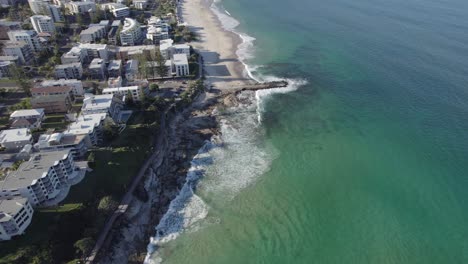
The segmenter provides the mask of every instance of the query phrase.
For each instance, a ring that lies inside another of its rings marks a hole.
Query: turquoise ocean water
[[[245,104],[235,109],[228,109],[222,124],[224,146],[207,145],[194,162],[185,193],[159,228],[164,234],[151,258],[154,262],[173,263],[410,263],[468,263],[468,1],[460,0],[331,0],[327,1],[309,0],[224,0],[216,4],[222,14],[225,8],[240,24],[235,30],[255,38],[252,47],[248,45],[239,52],[244,56],[250,51],[246,61],[256,78],[288,78],[293,85],[286,91],[270,91],[255,95],[244,95]]]

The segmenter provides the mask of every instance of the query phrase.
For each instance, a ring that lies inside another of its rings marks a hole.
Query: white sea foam
[[[200,197],[210,197],[218,202],[227,202],[234,198],[238,193],[256,181],[258,177],[268,171],[272,162],[278,155],[274,147],[265,144],[263,137],[264,133],[261,124],[261,117],[265,107],[265,102],[272,94],[292,92],[305,83],[305,81],[288,79],[288,87],[240,93],[238,97],[240,103],[238,106],[223,110],[223,114],[219,116],[221,134],[218,139],[206,143],[194,158],[187,176],[186,182],[179,194],[171,203],[168,212],[164,215],[156,229],[156,236],[152,238],[148,246],[148,253],[145,260],[147,264],[161,263],[162,259],[157,249],[164,244],[175,239],[183,232],[193,232],[199,230],[200,224],[208,215],[209,207]],[[255,49],[255,38],[236,30],[236,27],[240,24],[227,10],[217,5],[221,0],[215,0],[211,8],[221,22],[223,28],[239,35],[242,40],[238,47],[236,54],[245,67],[245,75],[259,82],[280,80],[280,78],[269,76],[253,75],[260,66],[250,65],[246,62],[254,57]],[[211,223],[219,223],[219,219],[212,219]],[[194,193],[196,187],[199,197]]]

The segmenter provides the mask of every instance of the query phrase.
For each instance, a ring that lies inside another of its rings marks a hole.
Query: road
[[[107,237],[115,222],[121,215],[125,213],[129,206],[129,205],[133,198],[133,193],[134,191],[145,175],[145,173],[151,164],[155,163],[156,167],[159,167],[161,165],[165,155],[165,151],[168,143],[166,136],[166,117],[167,110],[161,118],[161,123],[160,132],[157,137],[155,147],[157,149],[145,162],[140,169],[138,173],[134,178],[128,190],[122,199],[118,207],[108,219],[99,236],[94,247],[89,256],[85,259],[85,263],[90,264],[94,262],[98,253],[99,253]]]

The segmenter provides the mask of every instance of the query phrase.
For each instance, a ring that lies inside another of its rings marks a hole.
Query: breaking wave
[[[272,94],[285,93],[293,91],[307,82],[303,80],[288,79],[289,86],[282,88],[276,88],[252,92],[252,91],[240,93],[237,98],[239,103],[237,106],[215,111],[220,124],[220,135],[205,144],[191,162],[191,167],[187,175],[186,182],[177,197],[171,202],[168,212],[164,215],[156,229],[156,236],[152,237],[148,247],[148,253],[145,260],[146,264],[162,263],[162,258],[157,249],[166,243],[175,239],[183,232],[191,232],[200,228],[200,222],[209,215],[209,205],[201,198],[206,197],[218,203],[228,202],[236,197],[239,192],[254,183],[260,176],[268,171],[274,159],[279,155],[274,147],[265,143],[264,136],[264,129],[261,125],[261,117],[265,109],[265,103]],[[246,62],[254,57],[255,48],[254,44],[255,38],[241,32],[236,31],[239,22],[231,16],[229,12],[217,4],[221,0],[215,0],[210,8],[216,14],[224,29],[238,34],[242,41],[239,45],[236,54],[245,67],[245,75],[259,82],[281,80],[276,77],[253,74],[259,67]],[[214,223],[220,223],[216,219]]]

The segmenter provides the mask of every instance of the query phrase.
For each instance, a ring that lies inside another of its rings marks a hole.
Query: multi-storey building
[[[105,26],[97,25],[93,26],[91,26],[80,33],[80,39],[81,43],[93,43],[101,39],[106,36],[106,30]]]
[[[35,31],[39,33],[41,32],[45,32],[51,34],[51,35],[55,34],[55,27],[53,19],[51,17],[43,15],[35,15],[30,17],[31,23]]]
[[[21,22],[15,21],[9,21],[5,19],[1,19],[0,22],[0,39],[3,40],[8,40],[9,38],[7,33],[10,31],[15,30],[20,30],[21,28]]]
[[[103,59],[102,59],[97,58],[93,59],[89,66],[89,77],[94,78],[92,79],[97,79],[101,80],[105,78],[106,76],[105,72],[106,66],[106,65]]]
[[[116,78],[121,76],[122,74],[122,61],[120,60],[111,60],[108,65],[107,68],[107,75],[110,77],[114,77]]]
[[[93,2],[90,1],[86,2],[71,2],[67,3],[67,6],[71,13],[76,14],[82,14],[96,11],[96,4]]]
[[[61,60],[62,64],[74,63],[78,63],[82,64],[86,62],[87,62],[87,51],[78,47],[73,47],[71,50],[61,56]]]
[[[67,86],[72,88],[72,91],[75,96],[83,96],[84,94],[83,85],[81,81],[76,79],[67,79],[69,80],[64,79],[61,79],[57,80],[45,80],[41,82],[36,85],[37,88],[48,87]]]
[[[29,160],[22,163],[17,170],[9,174],[5,179],[2,185],[0,185],[0,199],[8,199],[20,197],[27,198],[30,203],[34,206],[39,206],[55,198],[61,192],[61,187],[70,183],[70,180],[77,176],[79,169],[75,164],[70,149],[56,151],[44,152],[33,154]]]
[[[57,79],[81,79],[83,73],[83,69],[81,64],[79,63],[71,63],[67,64],[57,65],[55,68],[55,74]]]
[[[81,112],[84,115],[105,113],[109,115],[115,121],[119,120],[120,114],[123,107],[122,97],[118,95],[111,94],[95,95],[89,94],[85,94],[85,98],[83,101]]]
[[[19,129],[14,129],[2,130],[0,133],[0,142],[1,146],[7,150],[15,151],[20,150],[26,145],[28,144],[32,144],[33,140],[30,130],[27,128],[17,128]]]
[[[11,199],[6,199],[0,200],[0,240],[10,240],[14,236],[23,234],[31,222],[33,214],[33,209],[31,205],[26,198],[16,197]]]
[[[78,46],[78,47],[86,52],[88,60],[96,58],[100,58],[107,62],[109,58],[109,50],[107,45],[105,44],[99,44],[83,43]]]
[[[38,34],[36,31],[32,30],[16,30],[8,32],[9,39],[12,41],[23,41],[27,43],[30,47],[33,52],[40,52],[43,48],[39,40]]]
[[[33,60],[34,58],[33,51],[32,51],[30,46],[26,42],[22,41],[8,41],[4,44],[3,51],[4,55],[9,56],[16,56],[21,64],[27,64]]]
[[[130,86],[126,87],[106,88],[101,92],[104,94],[115,94],[123,96],[131,96],[132,100],[137,101],[141,101],[143,97],[143,90],[141,87],[137,86]]]
[[[27,128],[31,129],[40,128],[41,124],[45,117],[44,110],[45,109],[25,109],[23,110],[17,110],[15,111],[10,115],[11,127],[16,128]]]
[[[133,46],[137,44],[141,41],[142,35],[141,27],[139,23],[135,20],[130,18],[125,18],[124,26],[123,27],[121,32],[120,33],[120,37],[121,45],[124,46]]]
[[[175,54],[174,53],[172,63],[173,61],[173,72],[174,72],[176,76],[180,77],[189,75],[189,66],[187,56],[186,54]]]
[[[91,113],[83,114],[78,117],[75,122],[70,124],[67,130],[63,133],[71,135],[87,135],[87,142],[91,145],[97,145],[101,142],[102,138],[102,129],[106,121],[108,113],[104,112],[102,113]]]

